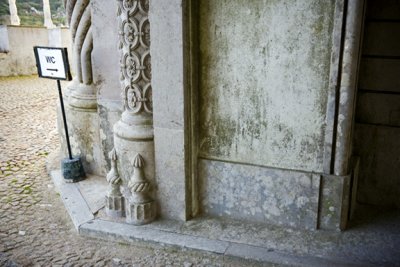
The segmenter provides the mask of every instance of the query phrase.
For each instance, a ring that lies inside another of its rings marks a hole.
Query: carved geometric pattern
[[[143,55],[141,60],[142,70],[143,70],[142,75],[143,79],[144,79],[149,82],[151,81],[151,57],[149,52],[148,52]]]
[[[121,75],[120,77],[124,107],[129,113],[133,115],[141,112],[152,113],[151,72],[150,39],[150,24],[148,19],[149,5],[149,0],[118,0],[119,36],[120,61]]]
[[[140,24],[140,42],[142,46],[147,48],[150,47],[150,24],[148,19],[146,18],[142,20]]]
[[[126,96],[124,106],[125,104],[126,108],[134,113],[138,113],[139,112],[144,108],[145,110],[149,108],[147,107],[151,101],[149,100],[148,96],[144,95],[144,97],[142,93],[138,86],[135,85],[131,86],[126,86],[124,95]],[[146,90],[145,93],[147,93]]]
[[[152,113],[153,108],[152,97],[152,89],[151,84],[148,84],[144,89],[144,98],[150,100],[145,102],[144,103],[144,108],[146,112],[151,113]]]

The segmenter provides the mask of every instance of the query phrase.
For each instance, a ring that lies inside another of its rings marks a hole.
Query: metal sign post
[[[72,154],[70,144],[68,131],[68,127],[67,125],[65,111],[64,106],[62,93],[60,80],[57,80],[58,91],[59,93],[60,103],[62,114],[64,126],[66,138],[67,145],[69,158],[70,160],[74,159],[72,157]]]
[[[61,163],[62,174],[66,182],[76,182],[85,178],[85,174],[80,157],[73,158],[69,139],[68,129],[62,93],[60,80],[71,80],[71,76],[69,70],[69,66],[67,52],[67,48],[41,47],[35,46],[34,50],[38,72],[39,77],[43,78],[56,79],[58,88],[60,103],[68,151],[68,158],[63,159]]]

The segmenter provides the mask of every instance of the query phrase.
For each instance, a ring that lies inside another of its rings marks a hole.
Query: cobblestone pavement
[[[58,97],[55,81],[28,77],[0,78],[0,239],[0,266],[186,266],[257,266],[261,263],[233,258],[202,252],[139,243],[135,246],[113,243],[92,239],[84,238],[77,235],[59,197],[55,192],[45,167],[46,157],[49,153],[57,150],[59,145],[56,127],[56,105]]]

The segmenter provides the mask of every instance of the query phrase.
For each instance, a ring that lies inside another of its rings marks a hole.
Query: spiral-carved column
[[[80,156],[86,173],[94,174],[102,176],[106,174],[106,159],[103,152],[102,142],[99,129],[99,116],[97,108],[97,88],[94,84],[92,62],[92,52],[94,48],[94,39],[97,27],[92,26],[92,4],[90,0],[65,0],[64,4],[66,8],[67,18],[70,29],[72,44],[72,52],[69,54],[71,61],[73,80],[67,85],[64,96],[67,103],[66,108],[72,153],[76,156]],[[62,140],[62,146],[65,151],[65,144]]]
[[[70,106],[80,109],[88,109],[97,110],[97,104],[96,91],[93,84],[91,54],[93,47],[93,40],[91,28],[91,19],[90,0],[67,0],[65,4],[67,12],[67,17],[72,37],[74,62],[75,77],[68,87],[69,89],[69,102]]]
[[[154,152],[152,108],[151,66],[150,49],[150,26],[148,18],[149,6],[149,0],[118,0],[118,9],[120,64],[120,78],[124,108],[121,118],[114,126],[114,144],[119,156],[118,161],[120,171],[125,187],[124,193],[127,199],[126,208],[127,222],[135,224],[143,224],[152,221],[155,216],[155,204],[151,192],[151,184],[154,180]]]

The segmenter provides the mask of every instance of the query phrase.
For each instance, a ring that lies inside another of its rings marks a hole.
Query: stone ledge
[[[67,211],[71,218],[76,230],[83,224],[94,219],[94,216],[89,207],[86,201],[82,195],[76,183],[65,183],[62,178],[60,170],[56,170],[50,172],[51,177],[56,187],[57,192],[59,192],[62,200],[65,206]]]
[[[190,223],[177,222],[179,226],[169,221],[157,221],[151,224],[144,226],[136,226],[120,222],[107,221],[103,218],[95,218],[101,216],[93,214],[87,201],[81,192],[79,183],[71,184],[64,183],[59,170],[55,170],[50,172],[52,178],[57,190],[60,194],[68,213],[80,235],[90,237],[119,242],[134,244],[138,242],[144,242],[162,245],[174,246],[197,250],[206,251],[223,255],[256,260],[261,262],[265,262],[277,264],[287,264],[293,266],[368,266],[368,264],[351,264],[340,259],[333,259],[333,260],[306,255],[295,255],[288,252],[279,251],[271,248],[270,244],[266,243],[257,245],[238,242],[234,242],[227,240],[214,239],[202,236],[201,228],[196,235],[196,230],[188,231],[185,227],[190,228]]]

